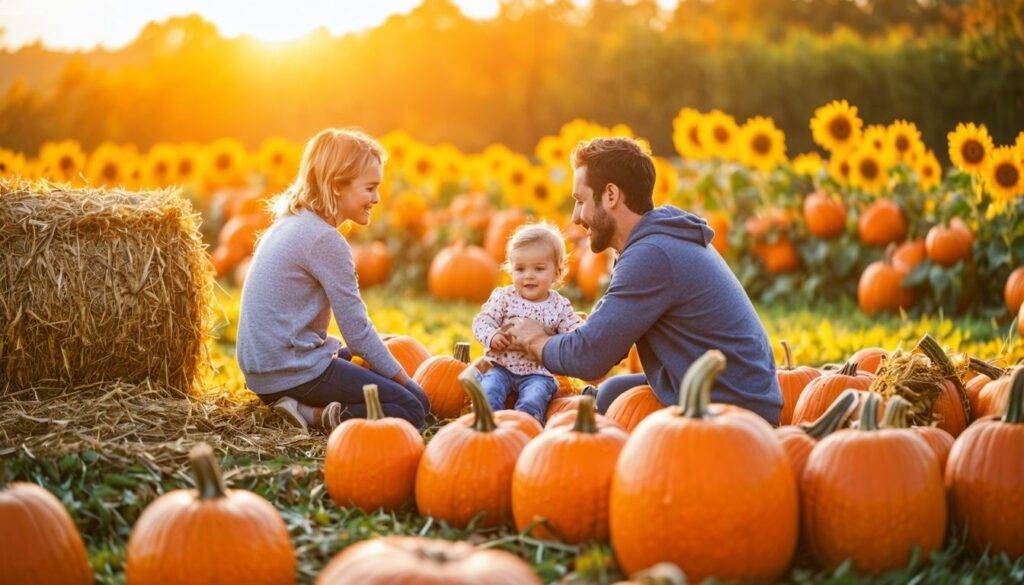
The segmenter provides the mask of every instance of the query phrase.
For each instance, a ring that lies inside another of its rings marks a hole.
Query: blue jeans
[[[645,374],[624,374],[611,377],[607,379],[599,385],[597,392],[596,403],[596,408],[598,413],[602,414],[606,413],[612,402],[622,394],[633,387],[648,384]]]
[[[307,406],[323,407],[336,400],[343,408],[341,419],[365,418],[367,412],[363,392],[363,385],[376,383],[380,400],[385,416],[405,419],[418,429],[424,430],[426,414],[429,410],[429,402],[423,390],[411,380],[406,387],[375,372],[351,363],[351,353],[345,348],[341,348],[322,374],[316,378],[293,388],[276,393],[259,395],[263,403],[270,404],[282,397],[288,396]]]
[[[543,425],[545,421],[548,405],[558,388],[558,384],[552,376],[541,374],[516,375],[500,365],[495,365],[483,375],[482,385],[492,410],[503,410],[508,393],[514,389],[518,394],[514,409],[531,415]]]

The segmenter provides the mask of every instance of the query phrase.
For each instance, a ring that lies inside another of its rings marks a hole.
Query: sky
[[[98,45],[112,49],[128,44],[149,21],[160,21],[172,16],[198,13],[215,24],[226,38],[248,33],[266,41],[285,41],[301,37],[310,31],[323,26],[336,35],[378,26],[392,13],[405,13],[420,4],[421,0],[82,0],[0,0],[0,48],[15,49],[40,39],[48,47],[58,49],[90,49]],[[472,18],[488,18],[498,15],[500,0],[456,0],[463,13]],[[674,5],[675,1],[659,0],[662,5]]]

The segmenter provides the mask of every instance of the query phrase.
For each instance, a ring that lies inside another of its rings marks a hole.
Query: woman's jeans
[[[624,374],[611,377],[602,382],[597,389],[596,406],[597,412],[601,414],[605,414],[613,401],[626,391],[634,387],[649,384],[645,374]]]
[[[323,407],[332,402],[338,402],[343,406],[342,421],[352,418],[365,418],[367,411],[364,399],[363,386],[369,384],[377,384],[379,397],[385,416],[402,418],[421,430],[425,427],[425,417],[429,409],[429,402],[422,388],[411,380],[405,387],[393,380],[350,362],[351,356],[347,349],[341,348],[322,374],[313,380],[284,391],[259,395],[264,403],[271,404],[281,397],[287,396],[309,406]]]
[[[558,388],[556,380],[551,375],[537,374],[517,375],[503,367],[496,364],[483,375],[482,385],[492,410],[503,410],[508,394],[513,389],[519,394],[513,409],[524,412],[534,417],[543,425],[545,421],[548,405]]]

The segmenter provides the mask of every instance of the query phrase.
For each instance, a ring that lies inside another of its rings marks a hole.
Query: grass
[[[411,534],[469,540],[483,546],[507,549],[529,561],[546,583],[566,578],[579,583],[610,583],[622,577],[617,570],[609,547],[600,545],[576,547],[516,533],[510,529],[458,530],[412,512],[367,514],[334,506],[323,489],[319,454],[287,449],[258,458],[225,453],[221,463],[231,487],[252,490],[272,502],[284,518],[299,558],[300,583],[310,583],[332,556],[353,542],[384,534]],[[149,502],[168,490],[192,486],[185,468],[172,473],[161,472],[142,460],[127,468],[94,450],[43,457],[18,449],[7,460],[11,478],[36,482],[57,495],[72,514],[86,542],[98,583],[122,583],[125,549],[132,525]],[[840,361],[861,346],[909,346],[925,332],[932,332],[945,344],[985,359],[1018,360],[1024,353],[1018,338],[1008,338],[1009,324],[970,318],[867,318],[848,306],[829,306],[813,309],[780,306],[757,307],[775,344],[784,337],[795,345],[797,362],[816,364]],[[915,561],[905,569],[874,578],[857,575],[847,566],[823,572],[801,555],[783,581],[795,583],[999,583],[1024,581],[1024,562],[967,553],[960,538],[951,535],[946,547],[926,561]],[[433,353],[448,352],[456,340],[470,339],[470,322],[478,307],[463,303],[442,304],[387,289],[367,291],[366,301],[379,331],[410,333],[423,341]],[[225,292],[219,296],[221,323],[213,354],[215,370],[210,383],[240,400],[251,400],[233,363],[233,339],[238,307],[237,295]],[[480,346],[474,345],[474,355],[480,355]]]

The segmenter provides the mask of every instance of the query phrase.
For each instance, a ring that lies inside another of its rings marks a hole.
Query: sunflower
[[[256,155],[256,166],[260,173],[266,178],[268,186],[271,190],[277,190],[283,187],[291,181],[297,173],[300,159],[302,154],[300,146],[282,137],[272,137],[265,140],[261,145]]]
[[[544,168],[534,168],[528,173],[523,191],[525,204],[541,217],[554,218],[557,214],[561,204],[565,199],[565,193],[559,190]]]
[[[935,154],[931,150],[927,150],[922,154],[918,155],[917,160],[913,163],[913,167],[918,176],[918,180],[923,191],[929,191],[935,188],[941,183],[942,173],[942,168]]]
[[[887,127],[888,139],[891,151],[894,155],[896,160],[907,163],[910,155],[923,145],[920,132],[914,123],[903,120],[896,120]]]
[[[215,185],[220,186],[238,183],[243,178],[248,165],[248,158],[247,153],[242,143],[234,139],[222,138],[206,146],[203,151],[205,178]]]
[[[1002,146],[992,150],[989,155],[987,163],[983,173],[983,177],[986,185],[994,199],[1008,202],[1024,193],[1024,166],[1012,147]]]
[[[586,120],[580,118],[576,118],[566,123],[560,128],[559,135],[567,145],[574,145],[583,140],[586,140],[592,133],[591,127],[592,123]]]
[[[567,166],[570,149],[564,140],[559,136],[553,136],[549,135],[541,138],[538,142],[535,148],[535,155],[539,161],[545,165],[550,166]]]
[[[149,187],[164,187],[175,183],[177,178],[178,150],[174,145],[167,143],[158,143],[150,149],[140,164],[136,166],[141,175],[139,181]]]
[[[832,152],[850,149],[859,142],[863,121],[859,118],[856,106],[852,106],[845,100],[837,100],[816,109],[810,124],[815,142]]]
[[[479,155],[479,159],[485,171],[493,178],[500,176],[509,162],[514,157],[514,153],[506,145],[499,143],[493,143],[485,148]]]
[[[204,162],[201,149],[196,143],[184,143],[178,145],[176,163],[174,173],[177,184],[188,184],[192,183],[202,176]]]
[[[79,143],[73,140],[65,140],[58,142],[48,142],[43,144],[40,153],[40,161],[46,173],[43,177],[56,182],[62,182],[77,181],[86,164],[86,157]]]
[[[505,201],[512,207],[523,207],[527,202],[525,191],[533,169],[528,160],[521,155],[513,155],[508,161],[502,172],[500,180]]]
[[[798,155],[792,159],[792,164],[793,170],[797,175],[816,176],[824,167],[824,163],[819,153],[814,151]]]
[[[949,155],[952,163],[968,173],[979,174],[985,169],[988,158],[993,148],[992,139],[984,125],[977,126],[972,123],[960,123],[953,132],[948,133]]]
[[[0,148],[0,178],[7,179],[15,177],[22,176],[25,171],[25,159],[23,155],[7,149]]]
[[[706,160],[709,155],[709,148],[701,141],[700,130],[704,114],[691,108],[682,108],[673,121],[673,142],[677,151],[684,159],[697,160]]]
[[[888,172],[883,160],[871,147],[866,148],[860,148],[853,152],[850,158],[850,184],[870,193],[878,194],[888,183]]]
[[[1021,131],[1017,136],[1015,142],[1014,148],[1017,153],[1019,160],[1024,164],[1024,131]]]
[[[661,157],[653,157],[656,174],[656,178],[653,191],[653,201],[655,206],[661,206],[672,202],[678,190],[679,184],[679,175],[677,171],[670,161]]]
[[[891,165],[897,157],[893,151],[888,128],[880,124],[873,124],[865,127],[862,133],[859,147],[871,147],[887,165]]]
[[[733,160],[738,158],[737,145],[740,130],[733,117],[718,110],[714,110],[704,117],[700,126],[700,137],[701,143],[707,145],[711,155],[724,160]]]
[[[838,151],[831,154],[828,163],[828,173],[836,182],[842,185],[850,185],[852,169],[851,164],[851,156],[849,152],[843,151]]]
[[[85,172],[87,178],[90,184],[100,186],[112,187],[124,184],[128,178],[129,164],[134,157],[131,152],[113,143],[106,142],[97,147],[89,157]]]
[[[387,152],[389,162],[396,168],[403,168],[409,154],[413,148],[415,143],[411,136],[404,132],[399,130],[395,130],[384,135],[380,140],[381,144]]]
[[[440,177],[443,181],[453,183],[460,183],[468,176],[468,161],[466,156],[463,152],[453,145],[449,143],[443,143],[435,146],[434,149],[440,172]]]
[[[739,151],[743,161],[747,164],[766,172],[771,170],[777,165],[786,161],[785,134],[777,128],[771,118],[757,116],[747,121],[740,130]]]
[[[608,129],[607,135],[617,137],[625,137],[634,138],[635,136],[634,132],[627,124],[619,123]]]
[[[413,185],[425,185],[432,184],[439,176],[442,171],[441,165],[437,155],[431,147],[424,145],[416,145],[410,149],[404,167],[404,174],[408,182]]]
[[[403,231],[409,231],[419,234],[425,226],[426,216],[429,209],[426,198],[418,190],[410,189],[396,195],[391,203],[392,226]]]

